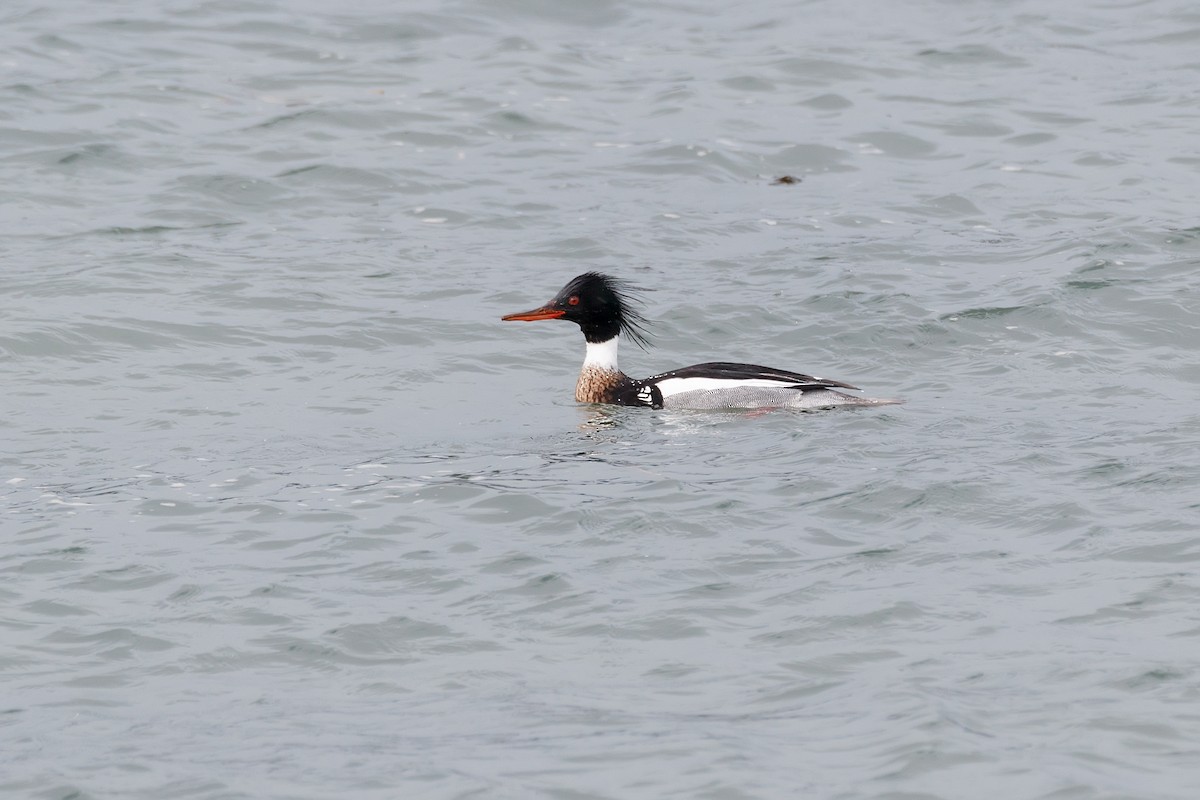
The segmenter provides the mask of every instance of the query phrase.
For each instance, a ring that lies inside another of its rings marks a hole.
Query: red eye
[[[580,300],[579,296],[572,296],[567,300],[568,304],[574,306],[579,304]]]

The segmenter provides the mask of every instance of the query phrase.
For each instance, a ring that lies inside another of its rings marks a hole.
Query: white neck
[[[584,369],[592,368],[604,371],[618,372],[618,354],[619,336],[615,336],[604,342],[596,343],[588,342],[584,365]]]

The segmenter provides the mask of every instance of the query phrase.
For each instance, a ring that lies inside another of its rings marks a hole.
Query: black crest
[[[548,306],[566,311],[563,318],[578,323],[587,340],[593,342],[607,341],[619,333],[644,349],[649,344],[646,330],[647,320],[633,304],[639,290],[626,282],[598,272],[588,272],[575,277],[558,293]]]

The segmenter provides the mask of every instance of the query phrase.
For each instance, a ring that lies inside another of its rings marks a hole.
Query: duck
[[[841,407],[883,406],[897,404],[899,400],[869,398],[844,391],[862,391],[849,383],[760,365],[718,361],[692,365],[640,379],[628,377],[619,367],[618,352],[622,336],[646,350],[648,322],[631,298],[635,288],[624,281],[599,272],[589,271],[570,280],[549,302],[533,310],[503,315],[501,321],[526,321],[561,320],[578,324],[586,343],[586,354],[575,389],[575,400],[581,403],[604,404],[652,409],[787,409],[814,410]]]

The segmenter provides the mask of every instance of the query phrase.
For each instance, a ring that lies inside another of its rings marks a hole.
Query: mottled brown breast
[[[598,403],[613,403],[616,391],[631,381],[620,371],[604,370],[586,366],[581,372],[576,386],[575,397],[577,402]]]

